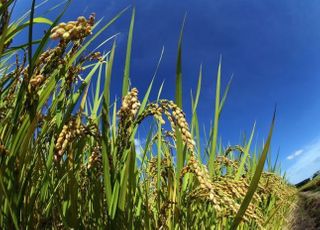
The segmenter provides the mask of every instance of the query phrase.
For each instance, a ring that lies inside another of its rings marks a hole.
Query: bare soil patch
[[[291,216],[290,221],[288,224],[290,225],[289,229],[298,230],[319,230],[320,228],[320,192],[308,191],[307,192],[303,192],[299,193],[299,199],[297,205],[293,211],[293,212]]]

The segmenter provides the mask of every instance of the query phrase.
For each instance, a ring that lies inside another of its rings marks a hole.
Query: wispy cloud
[[[291,160],[302,154],[304,151],[303,149],[300,149],[296,151],[292,154],[288,156],[287,157],[288,160]]]
[[[287,157],[288,160],[292,161],[292,164],[288,167],[287,171],[287,175],[290,182],[292,183],[296,183],[302,181],[302,180],[312,176],[314,172],[315,172],[320,169],[320,163],[319,165],[320,155],[320,138],[314,142],[313,143],[302,148],[296,151],[292,154]]]
[[[142,149],[142,144],[140,139],[135,138],[134,140],[136,152],[138,155],[141,155]]]

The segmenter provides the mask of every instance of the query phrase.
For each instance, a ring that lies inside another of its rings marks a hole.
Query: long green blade
[[[218,133],[219,118],[220,108],[220,98],[221,78],[221,59],[220,57],[217,74],[216,89],[215,108],[214,121],[212,133],[211,142],[211,146],[209,160],[209,171],[210,175],[213,175],[214,171],[214,159],[216,154],[216,150]]]
[[[244,150],[244,154],[241,160],[241,162],[237,172],[236,175],[235,179],[238,180],[243,173],[245,164],[249,155],[249,153],[251,145],[255,130],[255,126],[256,124],[254,123],[250,137],[249,141],[246,146]]]
[[[127,94],[129,87],[129,82],[130,68],[131,56],[132,46],[133,32],[135,17],[135,8],[133,8],[131,20],[130,25],[128,38],[127,45],[126,59],[124,73],[122,89],[122,96],[124,96]]]
[[[185,15],[180,33],[180,36],[178,44],[178,53],[177,57],[176,74],[176,88],[175,97],[176,103],[178,107],[182,108],[182,43],[184,24],[185,26],[186,15]],[[175,131],[176,137],[176,143],[177,165],[176,184],[176,188],[180,188],[180,174],[182,169],[184,165],[186,152],[184,150],[181,133],[178,127],[177,127]],[[177,197],[178,203],[180,203],[181,195],[179,189],[177,189]]]
[[[241,204],[240,208],[237,213],[231,228],[232,229],[236,230],[241,221],[243,216],[245,213],[248,207],[257,188],[264,166],[267,155],[269,151],[275,120],[276,111],[275,110],[273,117],[271,126],[267,140],[265,144],[260,158],[254,174],[248,190],[244,199]]]
[[[178,107],[182,108],[182,43],[184,27],[186,19],[186,15],[185,15],[180,32],[180,35],[178,45],[178,51],[176,69],[176,86],[175,97],[176,103]]]

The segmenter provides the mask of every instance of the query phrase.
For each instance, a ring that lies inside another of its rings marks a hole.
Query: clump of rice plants
[[[110,99],[111,78],[116,46],[115,41],[110,51],[103,53],[89,50],[90,44],[127,10],[122,11],[96,32],[95,14],[64,23],[59,21],[64,11],[53,22],[44,18],[34,18],[35,0],[27,18],[10,21],[10,10],[14,0],[1,1],[0,86],[0,227],[4,229],[70,229],[98,229],[102,228],[121,229],[229,229],[280,228],[285,222],[285,217],[295,200],[295,189],[276,173],[276,164],[267,171],[263,171],[272,136],[273,120],[268,138],[261,151],[252,152],[250,148],[254,130],[245,146],[229,146],[225,149],[217,145],[218,125],[220,114],[227,96],[230,84],[220,99],[221,62],[218,67],[214,124],[206,150],[209,154],[209,162],[203,159],[201,153],[197,108],[200,96],[202,74],[200,70],[196,97],[191,100],[192,116],[189,123],[182,107],[181,48],[182,32],[178,48],[176,97],[174,101],[167,98],[151,101],[149,94],[154,88],[152,80],[145,95],[141,97],[137,89],[129,86],[131,50],[135,13],[133,8],[130,25],[121,103]],[[140,126],[149,117],[154,128],[149,130],[141,155],[137,153],[134,140]],[[11,41],[18,32],[25,28],[29,29],[28,43],[17,47],[10,47]],[[48,29],[42,40],[34,41],[32,33],[35,22],[48,24]],[[96,90],[91,96],[88,88],[95,81]],[[50,39],[56,41],[52,47],[46,45]]]

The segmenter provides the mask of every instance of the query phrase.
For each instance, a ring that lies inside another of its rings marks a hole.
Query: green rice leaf
[[[248,207],[257,188],[264,166],[267,155],[268,154],[271,142],[272,135],[275,122],[275,118],[276,112],[275,110],[273,117],[271,126],[267,140],[265,144],[260,158],[254,174],[248,190],[244,199],[241,204],[240,208],[238,211],[231,227],[231,229],[237,229],[237,228],[241,221],[243,216],[245,213]]]
[[[176,103],[178,107],[182,108],[182,46],[183,32],[186,19],[186,15],[185,14],[184,18],[180,32],[180,35],[178,45],[177,63],[176,66],[176,84],[175,97]]]
[[[133,8],[132,13],[130,25],[128,37],[127,46],[126,59],[125,64],[123,81],[122,88],[122,96],[124,96],[128,93],[129,87],[129,80],[130,70],[131,56],[132,46],[133,32],[135,17],[135,8]]]
[[[221,57],[220,59],[217,73],[216,90],[215,107],[214,122],[212,130],[211,143],[210,153],[209,158],[209,172],[211,176],[214,174],[214,161],[216,153],[217,139],[218,135],[218,131],[220,108],[220,98],[221,78]]]
[[[252,141],[254,134],[256,124],[254,123],[250,137],[249,141],[246,146],[244,150],[244,155],[243,155],[241,160],[240,165],[236,174],[235,179],[238,180],[243,173],[244,171],[244,167],[246,162],[249,155],[249,153]]]

